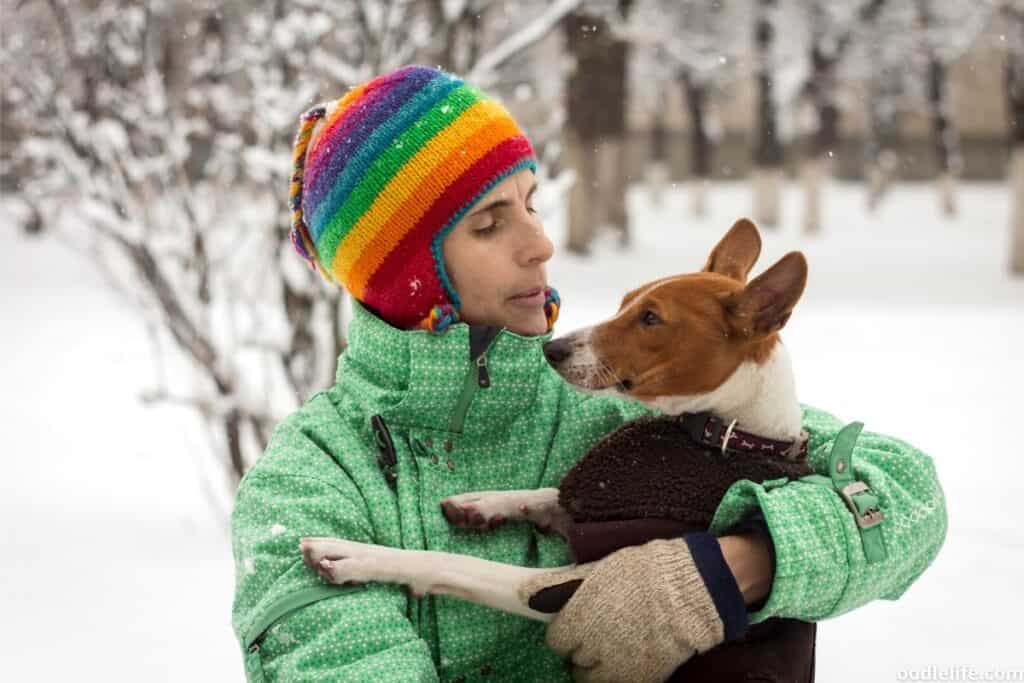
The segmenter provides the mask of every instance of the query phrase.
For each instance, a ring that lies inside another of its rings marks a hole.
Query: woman
[[[646,605],[684,605],[659,617],[672,638],[651,637],[648,613],[615,608],[615,619],[555,620],[549,627],[448,597],[411,598],[398,586],[376,584],[354,587],[327,586],[303,563],[297,546],[300,536],[330,536],[407,548],[444,550],[529,566],[554,567],[569,561],[563,540],[514,523],[485,534],[452,528],[441,514],[440,499],[468,490],[553,487],[597,439],[648,409],[617,397],[584,395],[563,382],[544,361],[542,349],[557,315],[559,298],[547,285],[545,265],[553,250],[531,205],[536,161],[527,140],[502,106],[451,75],[415,65],[381,76],[304,115],[296,141],[292,197],[295,248],[317,270],[352,293],[354,314],[334,385],[314,396],[278,426],[264,455],[246,475],[237,492],[233,520],[236,590],[233,618],[251,680],[293,680],[317,677],[349,681],[569,680],[613,680],[626,670],[631,680],[656,680],[695,652],[738,636],[746,625],[779,615],[817,622],[878,598],[897,598],[934,558],[946,532],[945,504],[930,458],[898,439],[865,432],[858,443],[854,468],[884,502],[888,553],[883,562],[867,562],[852,516],[834,490],[798,482],[736,483],[717,512],[712,535],[660,545],[655,556],[647,545],[614,553],[565,610],[577,614],[607,614],[625,594]],[[810,459],[819,471],[841,423],[827,413],[805,407]]]

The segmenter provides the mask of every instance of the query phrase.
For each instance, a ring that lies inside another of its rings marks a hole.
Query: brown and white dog
[[[761,240],[756,227],[748,219],[737,221],[712,251],[702,271],[659,279],[626,294],[614,318],[547,344],[545,357],[566,380],[586,390],[624,394],[670,414],[711,412],[733,428],[777,442],[801,443],[801,416],[789,357],[778,336],[803,292],[807,276],[807,264],[801,253],[792,251],[751,282],[746,280],[761,251]],[[546,622],[554,615],[523,604],[516,590],[524,582],[551,569],[526,568],[441,552],[406,550],[329,538],[301,538],[304,561],[331,583],[391,582],[407,585],[414,595],[449,595]],[[559,503],[558,488],[532,490],[469,492],[440,501],[445,517],[458,526],[487,529],[508,520],[524,520],[567,536],[572,520]],[[722,443],[729,444],[728,431]]]

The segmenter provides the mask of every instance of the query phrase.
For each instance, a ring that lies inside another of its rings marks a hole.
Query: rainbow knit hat
[[[537,170],[533,148],[503,106],[451,74],[414,64],[355,87],[338,100],[316,106],[302,115],[294,147],[294,171],[291,181],[292,243],[311,268],[345,289],[390,324],[403,329],[421,327],[440,332],[459,319],[460,302],[444,268],[441,241],[474,204],[503,179],[523,169]],[[559,309],[557,293],[550,289],[545,309],[551,326]]]

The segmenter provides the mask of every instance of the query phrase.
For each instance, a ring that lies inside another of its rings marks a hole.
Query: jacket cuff
[[[741,592],[735,579],[724,558],[717,537],[707,533],[691,533],[683,536],[695,565],[709,593],[723,623],[724,643],[740,638],[747,629],[749,622],[746,606]]]
[[[851,541],[846,537],[846,525],[853,524],[834,491],[823,486],[800,482],[787,483],[783,478],[758,484],[745,480],[738,482],[727,492],[711,525],[711,533],[722,536],[750,515],[761,512],[773,543],[775,572],[769,594],[763,603],[751,606],[749,617],[751,623],[756,624],[772,617],[782,616],[809,621],[819,621],[831,615],[846,589],[850,573],[847,551]]]
[[[720,535],[733,535],[753,531],[759,533],[767,542],[770,558],[770,565],[772,569],[772,577],[775,573],[776,561],[775,544],[763,513],[757,508],[745,516],[739,523],[725,531]],[[748,612],[755,612],[761,610],[768,600],[768,594],[765,597],[747,607]]]

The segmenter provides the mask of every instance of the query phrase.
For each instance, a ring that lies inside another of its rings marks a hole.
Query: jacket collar
[[[534,404],[540,375],[548,366],[543,354],[543,344],[552,338],[553,332],[537,336],[522,336],[505,329],[485,329],[458,322],[440,334],[422,330],[401,330],[386,323],[357,301],[352,300],[353,316],[348,328],[348,346],[339,359],[336,381],[341,391],[360,404],[366,415],[380,414],[388,423],[426,429],[473,434],[501,430]],[[486,387],[480,387],[478,364],[470,359],[471,339],[475,348],[486,343]],[[456,417],[461,403],[466,411],[460,430]]]

